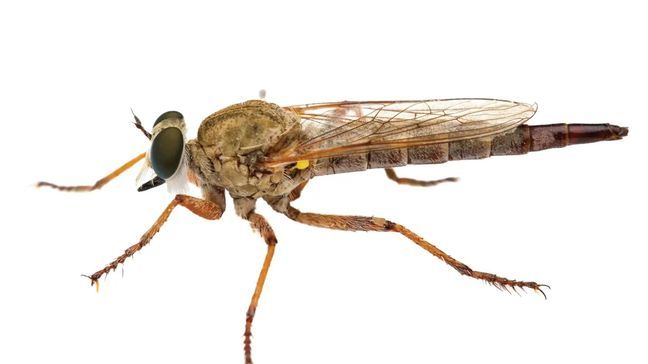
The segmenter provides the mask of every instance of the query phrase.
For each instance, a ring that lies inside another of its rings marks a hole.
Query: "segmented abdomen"
[[[589,143],[601,141],[620,139],[628,133],[627,128],[609,124],[566,124],[539,125],[535,126],[522,125],[507,133],[487,138],[471,139],[431,145],[371,152],[317,160],[314,166],[314,175],[321,175],[360,171],[370,168],[386,168],[404,166],[408,164],[436,164],[454,160],[480,159],[500,155],[517,155],[546,149],[563,147],[569,145]]]

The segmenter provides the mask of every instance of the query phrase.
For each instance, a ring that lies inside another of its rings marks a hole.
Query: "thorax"
[[[269,170],[258,167],[258,161],[262,160],[267,154],[276,148],[282,148],[298,141],[302,134],[299,117],[293,113],[285,110],[276,105],[259,100],[253,100],[230,106],[209,116],[202,122],[196,139],[190,140],[187,144],[190,157],[189,166],[204,184],[214,185],[228,190],[233,197],[249,197],[254,198],[285,195],[302,182],[310,178],[310,171],[297,169],[291,166],[287,166]]]

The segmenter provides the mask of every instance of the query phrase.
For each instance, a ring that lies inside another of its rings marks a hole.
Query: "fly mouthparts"
[[[139,192],[145,191],[164,184],[166,181],[158,176],[155,176],[154,178],[140,186],[137,190]]]

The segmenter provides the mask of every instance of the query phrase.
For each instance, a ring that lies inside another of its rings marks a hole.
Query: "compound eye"
[[[184,150],[184,139],[181,130],[175,127],[167,127],[157,134],[152,143],[150,154],[151,165],[157,176],[167,179],[175,173],[181,161]]]
[[[180,112],[174,111],[167,111],[159,116],[154,123],[153,127],[159,123],[164,120],[169,119],[176,119],[183,120],[183,116]]]

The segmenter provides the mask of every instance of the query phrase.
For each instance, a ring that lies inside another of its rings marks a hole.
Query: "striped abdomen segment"
[[[628,129],[614,125],[606,124],[553,124],[533,126],[522,125],[507,133],[491,137],[458,141],[431,145],[371,152],[366,153],[318,160],[314,167],[314,175],[321,175],[360,171],[370,168],[385,168],[403,166],[409,164],[436,164],[454,160],[480,159],[500,155],[517,155],[546,149],[563,147],[569,145],[580,144],[619,139],[627,135]]]

